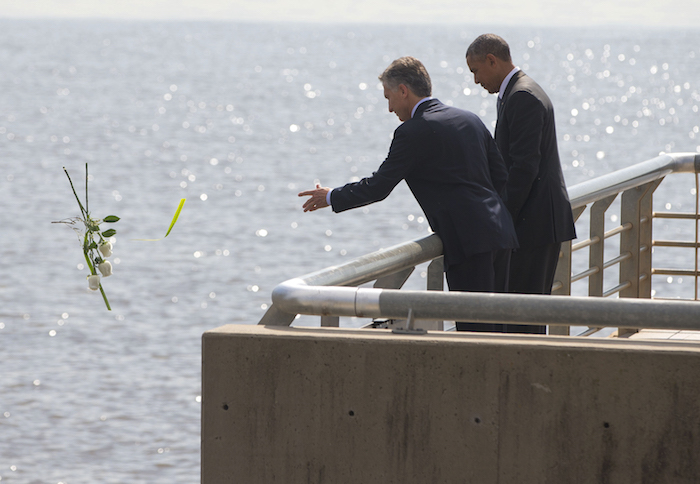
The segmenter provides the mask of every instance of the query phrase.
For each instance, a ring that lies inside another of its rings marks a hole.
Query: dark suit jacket
[[[561,168],[556,138],[554,111],[550,100],[542,88],[523,72],[519,71],[511,79],[503,95],[503,105],[499,111],[495,134],[496,141],[509,172],[504,198],[514,221],[520,247],[533,247],[570,240],[576,237],[573,216]]]
[[[481,120],[475,114],[445,105],[434,98],[419,105],[412,119],[406,121],[396,129],[387,158],[372,176],[333,190],[331,194],[331,203],[334,213],[366,205],[386,198],[397,184],[404,179],[423,210],[433,230],[443,241],[445,269],[462,262],[470,255],[518,246],[511,218],[499,193],[506,183],[507,172],[494,140]]]

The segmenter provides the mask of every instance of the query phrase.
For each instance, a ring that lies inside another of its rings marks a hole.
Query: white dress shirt
[[[509,73],[504,79],[500,86],[498,94],[498,98],[502,101],[504,93],[511,79],[517,72],[521,70],[520,68],[516,66]]]

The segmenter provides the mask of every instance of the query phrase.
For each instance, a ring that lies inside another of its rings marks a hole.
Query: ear
[[[485,59],[489,64],[491,66],[495,66],[497,63],[497,59],[494,54],[487,54]]]
[[[409,95],[410,91],[407,86],[403,84],[399,84],[398,89],[397,89],[400,94],[402,98],[406,98]]]

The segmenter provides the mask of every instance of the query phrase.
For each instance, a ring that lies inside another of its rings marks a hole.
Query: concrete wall
[[[203,335],[202,484],[310,483],[351,484],[388,483],[616,483],[700,483],[700,346],[685,343],[590,340],[556,337],[437,333],[420,336],[395,335],[387,330],[348,330],[333,328],[289,328],[231,325],[209,331]]]

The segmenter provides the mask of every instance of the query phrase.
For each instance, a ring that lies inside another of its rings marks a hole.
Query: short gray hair
[[[509,46],[505,40],[499,36],[494,34],[483,34],[475,39],[468,48],[466,55],[467,56],[479,61],[484,59],[489,54],[493,54],[495,57],[504,61],[511,61],[511,56]]]
[[[430,77],[425,67],[418,59],[409,56],[397,59],[391,63],[379,77],[379,80],[394,92],[400,84],[404,84],[416,95],[422,97],[429,97],[432,93],[432,86]]]

